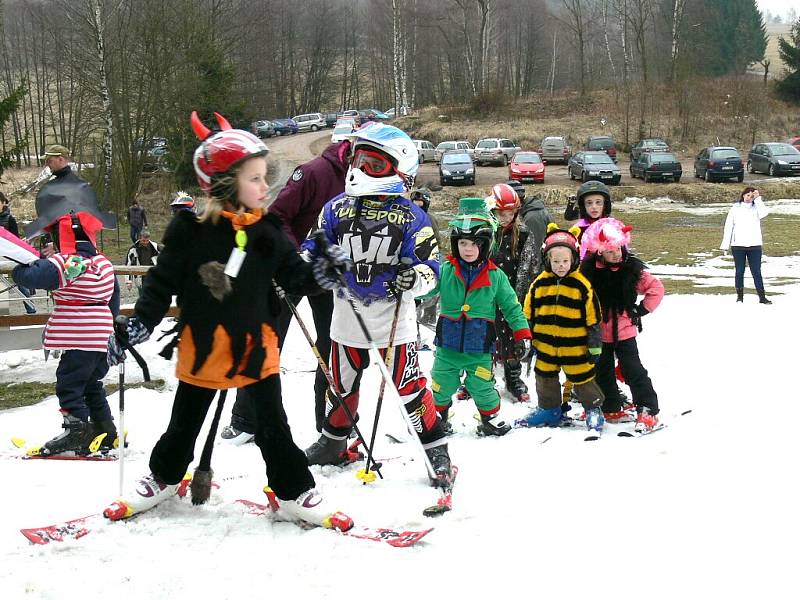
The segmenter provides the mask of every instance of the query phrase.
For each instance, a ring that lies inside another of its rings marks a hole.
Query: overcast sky
[[[784,17],[790,8],[794,8],[798,15],[800,15],[800,0],[755,0],[761,11],[769,10],[772,14],[778,14]]]

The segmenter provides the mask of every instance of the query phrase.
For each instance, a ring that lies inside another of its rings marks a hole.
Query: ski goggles
[[[351,163],[353,168],[357,168],[363,171],[367,175],[374,177],[386,177],[395,173],[395,168],[393,162],[384,154],[378,151],[364,148],[358,148],[354,153]]]

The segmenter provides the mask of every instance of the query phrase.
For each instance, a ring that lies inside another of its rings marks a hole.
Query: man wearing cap
[[[126,266],[151,266],[156,264],[157,258],[164,246],[151,240],[150,232],[145,227],[139,234],[139,238],[136,243],[129,248],[126,259]],[[138,290],[141,291],[141,285],[142,277],[135,275],[128,275],[127,287],[130,291],[135,281]]]

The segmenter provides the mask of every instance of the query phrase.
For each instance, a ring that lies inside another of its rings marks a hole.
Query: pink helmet
[[[630,231],[634,228],[612,217],[600,218],[587,228],[581,239],[581,246],[588,252],[600,252],[614,250],[621,248],[627,248],[630,244],[631,240]]]
[[[221,130],[214,133],[202,123],[196,111],[192,111],[191,119],[192,127],[195,133],[202,142],[195,151],[193,161],[198,183],[205,192],[210,193],[214,182],[214,178],[226,174],[232,174],[232,169],[245,160],[254,157],[267,155],[268,149],[265,144],[258,138],[249,132],[238,129],[233,129],[228,121],[218,113],[214,113]]]

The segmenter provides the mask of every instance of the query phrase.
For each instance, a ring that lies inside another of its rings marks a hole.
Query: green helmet
[[[462,198],[459,202],[459,209],[453,220],[449,221],[450,231],[451,252],[454,256],[458,256],[458,239],[468,239],[479,245],[480,249],[479,260],[485,260],[493,254],[495,249],[495,233],[497,229],[497,220],[486,207],[485,200],[481,198]]]

